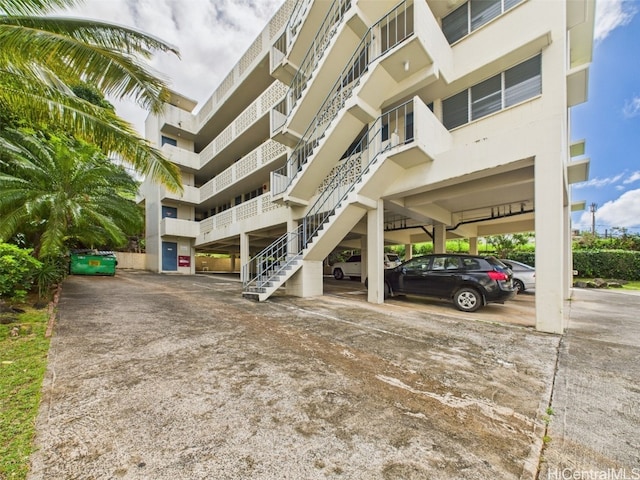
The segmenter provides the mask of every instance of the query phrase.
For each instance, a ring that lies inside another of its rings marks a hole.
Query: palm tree
[[[41,133],[29,134],[14,130],[6,130],[4,138],[0,138],[0,146],[12,150],[11,162],[0,162],[0,238],[8,239],[18,233],[24,234],[27,244],[34,246],[34,255],[38,258],[54,257],[70,247],[81,245],[87,247],[125,244],[128,233],[140,233],[143,225],[143,213],[133,199],[139,185],[122,167],[113,163],[94,146],[81,142],[53,136],[47,139],[40,138]]]
[[[88,142],[98,145],[105,154],[116,154],[141,174],[148,175],[174,190],[182,189],[179,170],[146,141],[137,135],[131,125],[116,116],[112,111],[93,104],[74,95],[69,86],[84,83],[94,85],[103,93],[114,98],[132,98],[142,106],[156,113],[160,111],[168,93],[164,81],[155,76],[143,62],[155,51],[178,53],[177,49],[156,38],[125,27],[90,20],[44,16],[56,8],[76,5],[79,0],[0,0],[0,109],[5,116],[26,120],[29,124],[54,126]],[[11,154],[11,148],[4,153]]]

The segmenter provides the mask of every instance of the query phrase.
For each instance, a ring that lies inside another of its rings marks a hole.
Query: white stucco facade
[[[213,94],[199,109],[185,96],[174,94],[163,115],[148,117],[145,135],[183,170],[184,193],[176,195],[148,182],[141,189],[147,212],[147,269],[193,274],[196,251],[234,254],[240,258],[246,293],[263,298],[283,287],[290,295],[322,295],[322,262],[334,249],[361,248],[369,276],[369,302],[383,302],[381,259],[384,246],[433,241],[436,251],[444,249],[446,239],[467,238],[476,249],[479,236],[536,231],[536,328],[556,334],[564,329],[564,303],[571,290],[570,242],[571,184],[586,179],[589,163],[583,149],[571,148],[569,107],[585,101],[593,37],[594,0],[498,0],[494,2],[413,0],[399,3],[385,0],[287,0]],[[276,260],[283,272],[258,284],[266,273],[265,264]]]

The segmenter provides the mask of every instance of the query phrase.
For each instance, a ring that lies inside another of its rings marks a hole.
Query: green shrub
[[[0,297],[15,299],[21,299],[31,290],[35,279],[42,265],[39,261],[30,255],[31,250],[21,249],[14,245],[4,243],[0,243]]]
[[[578,271],[578,275],[582,277],[596,277],[609,279],[640,280],[640,252],[636,251],[622,250],[581,250],[573,252],[573,268]]]

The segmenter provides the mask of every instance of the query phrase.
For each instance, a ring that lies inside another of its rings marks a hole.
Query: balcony
[[[162,154],[169,160],[179,166],[184,170],[194,173],[200,168],[200,157],[197,153],[188,151],[184,149],[168,144],[166,144],[161,147]]]
[[[161,220],[160,229],[160,236],[170,236],[192,238],[197,238],[200,230],[200,226],[198,222],[194,222],[189,220],[170,218],[166,217]]]
[[[200,201],[203,202],[221,192],[229,186],[240,180],[249,176],[272,164],[272,163],[287,154],[285,146],[272,140],[268,140],[218,175],[200,187]]]
[[[193,139],[198,130],[197,120],[195,116],[189,112],[175,106],[169,104],[165,104],[164,109],[160,118],[161,122],[160,129],[163,132],[181,136],[188,139]]]
[[[200,189],[193,186],[183,186],[183,190],[182,194],[169,191],[163,187],[160,188],[160,200],[173,200],[181,203],[185,203],[194,205],[198,205],[200,202]]]
[[[271,193],[266,193],[260,196],[220,213],[200,221],[200,233],[197,237],[196,246],[205,244],[239,234],[245,231],[263,228],[287,221],[287,208],[271,201]]]
[[[200,152],[200,167],[203,168],[221,152],[232,143],[237,140],[239,136],[253,126],[261,119],[270,113],[272,108],[281,101],[287,90],[287,86],[276,80],[268,89],[253,102],[224,130]]]

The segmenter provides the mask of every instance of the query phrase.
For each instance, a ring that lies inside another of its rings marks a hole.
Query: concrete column
[[[433,232],[434,237],[433,241],[434,247],[434,253],[446,253],[446,230],[444,224],[436,224],[434,227],[434,234]]]
[[[478,238],[476,237],[470,237],[469,240],[469,254],[473,255],[477,255],[478,253]]]
[[[378,200],[376,209],[367,211],[367,244],[368,258],[367,262],[368,278],[368,302],[377,304],[384,303],[384,267],[383,263],[384,247],[384,206],[382,200]]]
[[[322,261],[303,261],[302,266],[286,283],[286,292],[293,296],[302,297],[319,296],[323,295],[323,265]]]
[[[410,260],[412,257],[412,244],[405,244],[405,254],[404,261]]]
[[[364,283],[366,278],[368,277],[368,260],[370,257],[368,249],[368,241],[367,236],[363,236],[360,240],[361,246],[360,250],[361,256],[361,283]]]
[[[231,272],[235,272],[236,270],[236,260],[237,256],[234,254],[230,254],[230,270]]]
[[[565,223],[563,205],[563,161],[561,153],[546,153],[536,156],[535,165],[535,214],[536,250],[535,260],[536,274],[536,330],[551,333],[563,333],[565,288],[563,273],[565,262],[562,258],[566,248],[563,235]]]
[[[243,271],[243,266],[247,265],[250,259],[249,240],[249,235],[246,233],[240,233],[240,250],[241,272],[241,281],[247,281],[248,279],[244,277],[245,273]]]
[[[564,284],[563,297],[565,300],[571,298],[571,289],[573,282],[573,262],[572,253],[571,218],[571,209],[570,205],[564,206],[564,233],[563,237],[564,243],[564,252],[563,256],[564,260],[563,270],[564,278]],[[565,311],[563,322],[563,326],[566,328],[568,319],[568,315]]]
[[[295,238],[290,236],[289,241],[287,245],[287,253],[295,255],[295,254],[299,253],[302,246],[302,239],[298,239],[298,241],[295,241]],[[287,224],[287,232],[292,234],[297,231],[298,225],[298,221],[294,219],[288,217]]]

